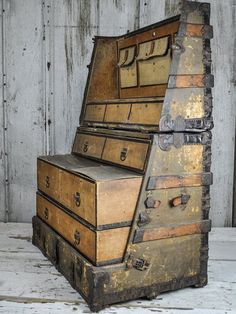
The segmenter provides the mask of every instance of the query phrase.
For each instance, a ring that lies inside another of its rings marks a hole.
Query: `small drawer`
[[[38,189],[56,199],[58,198],[60,194],[59,187],[59,169],[56,167],[48,163],[46,163],[38,159],[37,162],[37,175]]]
[[[105,137],[78,133],[77,132],[73,148],[73,152],[76,153],[101,159],[101,157],[105,141]]]
[[[103,121],[106,108],[106,106],[105,104],[101,105],[95,104],[87,104],[86,106],[85,119],[83,120],[87,121],[96,122],[101,122]]]
[[[160,118],[162,110],[162,103],[141,103],[139,104],[132,104],[131,112],[129,120],[129,123],[133,124],[152,125],[159,125]]]
[[[67,213],[61,208],[38,193],[37,198],[37,215],[68,241],[71,245],[77,249],[96,265],[107,264],[113,262],[120,262],[122,259],[124,254],[129,233],[130,227],[117,228],[100,231],[95,231],[87,227]]]
[[[117,123],[128,123],[128,119],[131,105],[129,104],[111,104],[107,105],[106,113],[105,115],[104,122]]]
[[[113,162],[113,163],[136,169],[140,170],[144,170],[145,163],[147,156],[148,149],[149,143],[144,143],[124,140],[109,138],[107,138],[102,158],[105,161]]]
[[[60,170],[61,175],[60,176],[61,187],[60,191],[61,191],[60,195],[58,199],[61,204],[68,208],[72,211],[77,215],[84,219],[93,225],[96,225],[96,215],[95,200],[96,202],[95,192],[96,188],[95,183],[91,182],[71,173],[66,171]]]

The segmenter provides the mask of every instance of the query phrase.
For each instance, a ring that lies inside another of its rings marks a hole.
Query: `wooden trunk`
[[[142,297],[153,298],[162,292],[190,286],[201,287],[207,284],[208,235],[212,224],[209,219],[210,199],[210,187],[212,183],[211,160],[212,97],[213,77],[211,73],[211,61],[210,40],[213,34],[209,21],[210,4],[184,1],[181,15],[119,37],[96,37],[80,119],[80,126],[77,130],[71,154],[38,157],[37,215],[33,219],[33,241],[86,300],[93,311],[98,311],[110,304]]]

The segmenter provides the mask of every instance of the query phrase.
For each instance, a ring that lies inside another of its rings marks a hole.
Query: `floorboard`
[[[0,313],[9,314],[30,314],[42,313],[47,314],[90,313],[86,304],[77,292],[75,292],[64,278],[41,253],[38,249],[31,244],[32,228],[30,224],[0,223]],[[154,300],[150,301],[142,300],[137,300],[110,307],[99,313],[127,314],[131,313],[142,314],[150,313],[187,314],[228,314],[236,313],[236,228],[213,228],[210,237],[209,284],[205,287],[200,289],[188,288],[181,290],[162,294]]]

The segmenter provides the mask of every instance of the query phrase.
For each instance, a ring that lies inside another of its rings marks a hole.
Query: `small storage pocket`
[[[132,46],[132,47],[125,48],[120,50],[119,53],[119,60],[118,64],[120,76],[120,88],[124,88],[133,87],[137,86],[137,69],[135,57],[136,53],[136,46]]]
[[[139,75],[139,80],[140,86],[144,86],[153,85],[163,84],[167,83],[170,69],[171,59],[171,51],[169,47],[169,36],[167,36],[162,38],[151,41],[146,42],[139,45],[139,51],[137,59],[138,63]]]

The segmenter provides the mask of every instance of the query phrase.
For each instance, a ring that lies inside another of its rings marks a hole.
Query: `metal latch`
[[[147,270],[150,264],[149,262],[143,259],[136,259],[133,264],[133,267],[140,271],[142,271]]]
[[[76,192],[74,196],[76,206],[79,207],[81,202],[81,200],[80,193],[78,192]]]
[[[127,158],[128,150],[127,148],[123,148],[120,154],[120,160],[123,161]]]
[[[49,176],[46,176],[45,179],[45,184],[46,188],[49,188],[50,186],[50,180]]]
[[[84,141],[83,150],[85,152],[89,151],[88,150],[88,146],[89,144],[87,140],[85,143]]]
[[[75,245],[79,245],[80,243],[81,238],[80,233],[77,229],[74,234],[74,236],[75,242],[74,240]]]

